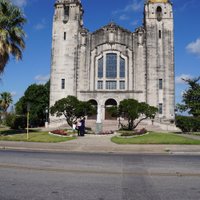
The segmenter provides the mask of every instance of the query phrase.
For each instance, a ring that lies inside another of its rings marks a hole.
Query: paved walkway
[[[178,154],[196,154],[200,155],[200,145],[119,145],[111,142],[110,140],[112,136],[111,135],[107,136],[89,135],[84,136],[86,137],[78,137],[78,139],[60,143],[43,143],[21,142],[14,142],[0,141],[0,149],[11,150],[22,150],[39,151],[62,152],[77,152],[98,153],[127,153],[136,154],[140,153],[149,154]]]
[[[111,141],[111,137],[112,139],[113,135],[87,135],[87,134],[83,137],[79,137],[75,140],[70,140],[72,141],[63,142],[66,143],[76,145],[83,146],[81,145],[86,146],[103,146],[101,145],[106,146],[114,146],[118,145],[112,142]]]
[[[181,136],[182,136],[193,139],[198,140],[200,140],[200,136],[196,135],[185,134],[181,134]]]

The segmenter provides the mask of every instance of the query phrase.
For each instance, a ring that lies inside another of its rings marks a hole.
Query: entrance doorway
[[[115,99],[108,99],[105,103],[105,120],[115,120],[118,118],[116,117],[112,117],[110,113],[108,111],[109,108],[113,106],[117,106],[117,103]]]
[[[96,100],[93,99],[88,101],[93,107],[97,112],[97,105],[98,105]],[[95,115],[88,116],[88,119],[92,120],[96,120],[97,118],[97,114],[93,114]]]

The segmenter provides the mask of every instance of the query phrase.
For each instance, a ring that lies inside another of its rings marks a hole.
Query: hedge
[[[176,119],[176,126],[182,130],[182,132],[200,132],[200,118],[197,118],[189,116],[177,116]]]

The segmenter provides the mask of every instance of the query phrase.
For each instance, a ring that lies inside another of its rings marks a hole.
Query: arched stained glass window
[[[106,55],[106,78],[116,78],[117,76],[117,54],[113,53],[109,53],[107,54]]]
[[[120,78],[125,78],[125,58],[124,60],[121,56],[120,58]]]
[[[120,52],[107,52],[96,58],[96,76],[95,86],[96,90],[126,90],[127,86],[127,71],[126,73],[127,67],[127,59],[124,55],[123,57]]]
[[[98,62],[98,78],[103,78],[103,57],[99,59]]]

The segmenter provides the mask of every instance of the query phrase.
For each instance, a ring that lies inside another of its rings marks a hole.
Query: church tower
[[[57,100],[67,97],[69,95],[77,96],[76,91],[77,83],[76,83],[78,59],[77,54],[78,56],[78,45],[79,31],[82,26],[82,18],[83,12],[81,2],[80,0],[57,0],[55,4],[55,11],[53,21],[52,44],[52,52],[51,71],[50,94],[50,106],[54,105]]]
[[[146,100],[148,104],[158,107],[159,111],[158,120],[164,122],[168,122],[174,119],[174,107],[175,109],[174,91],[174,29],[173,14],[172,7],[172,3],[168,0],[148,0],[145,6],[144,14],[145,14],[144,22],[144,26],[146,31],[146,87],[147,91],[146,94]]]

